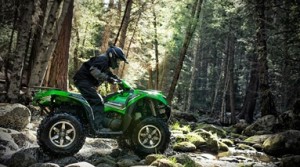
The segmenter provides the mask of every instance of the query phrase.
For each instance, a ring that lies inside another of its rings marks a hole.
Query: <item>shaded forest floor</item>
[[[43,166],[51,164],[53,166],[65,166],[77,163],[82,166],[103,166],[112,167],[147,166],[151,165],[160,167],[164,166],[177,167],[185,166],[192,167],[204,166],[202,167],[229,166],[237,167],[246,166],[267,167],[284,166],[297,166],[300,158],[299,147],[300,143],[300,131],[296,130],[287,129],[280,132],[275,132],[274,127],[278,126],[278,119],[284,119],[282,117],[267,116],[259,119],[251,125],[241,122],[233,126],[218,126],[215,120],[210,117],[193,115],[193,114],[174,111],[170,122],[171,138],[171,142],[164,154],[152,154],[145,157],[139,157],[129,149],[120,149],[115,139],[97,139],[87,138],[83,147],[78,153],[73,156],[55,158],[44,153],[39,149],[36,138],[37,127],[42,118],[33,114],[29,122],[23,130],[14,130],[3,125],[0,125],[0,164],[4,166],[16,166],[20,167],[24,166]],[[5,121],[2,119],[9,119],[8,115],[0,115],[0,123]],[[293,114],[296,115],[294,111],[285,112],[284,118]],[[291,124],[294,120],[290,117],[288,117],[290,119],[287,123]],[[4,105],[0,105],[0,111],[4,110]],[[31,112],[35,108],[30,108]],[[289,143],[284,145],[279,143]],[[18,118],[13,120],[17,122]]]

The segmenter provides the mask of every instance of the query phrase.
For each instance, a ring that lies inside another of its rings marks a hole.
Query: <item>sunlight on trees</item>
[[[108,41],[117,41],[117,45],[121,43],[130,63],[116,71],[121,77],[136,87],[148,89],[159,89],[166,95],[170,95],[172,107],[178,110],[224,118],[223,122],[232,123],[236,117],[251,122],[256,117],[267,114],[276,114],[272,111],[284,112],[291,107],[300,94],[299,86],[300,76],[299,61],[300,27],[299,20],[300,6],[298,1],[290,1],[286,0],[267,3],[261,0],[252,1],[230,0],[219,0],[203,1],[202,7],[198,17],[192,17],[191,13],[196,4],[194,0],[183,1],[161,0],[128,1],[114,0],[75,0],[73,14],[69,49],[59,41],[60,30],[67,28],[63,23],[65,12],[71,0],[61,1],[40,0],[30,1],[2,0],[0,8],[0,102],[7,102],[30,101],[30,92],[25,93],[28,87],[37,85],[46,86],[45,77],[46,70],[56,69],[55,63],[49,68],[50,61],[54,56],[54,49],[61,45],[61,50],[66,49],[65,56],[69,55],[68,64],[68,74],[70,79],[84,61],[96,55],[96,51],[105,51]],[[129,13],[126,17],[126,24],[121,25],[127,2],[132,2]],[[58,80],[57,75],[53,75],[51,79],[46,77],[54,83]],[[69,78],[69,88],[73,83]]]

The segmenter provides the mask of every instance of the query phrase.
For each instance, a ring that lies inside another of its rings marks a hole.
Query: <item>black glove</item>
[[[110,77],[106,80],[111,84],[115,84],[120,82],[120,80],[116,78]]]

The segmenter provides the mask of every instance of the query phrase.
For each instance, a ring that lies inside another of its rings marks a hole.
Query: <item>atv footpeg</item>
[[[103,137],[116,136],[122,135],[124,133],[121,131],[112,131],[108,132],[102,131],[96,131],[96,135],[100,137]]]

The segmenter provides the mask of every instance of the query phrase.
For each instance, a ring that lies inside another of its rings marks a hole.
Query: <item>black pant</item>
[[[96,87],[92,84],[90,82],[83,80],[79,80],[81,81],[75,81],[74,83],[77,88],[80,92],[81,94],[87,101],[90,105],[93,110],[95,120],[94,121],[95,124],[98,129],[99,127],[99,129],[103,127],[104,119],[104,105],[103,98],[97,92],[97,87]]]

